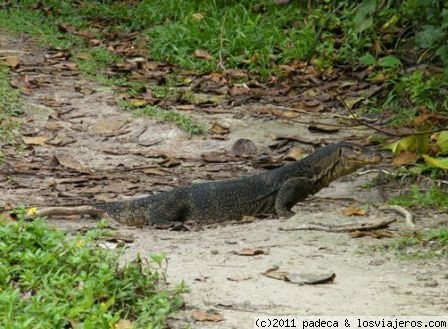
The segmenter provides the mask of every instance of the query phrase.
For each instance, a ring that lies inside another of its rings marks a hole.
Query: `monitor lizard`
[[[275,214],[282,217],[291,217],[294,213],[290,210],[297,202],[302,201],[309,195],[313,195],[339,177],[352,173],[362,166],[379,163],[382,159],[379,154],[362,147],[352,144],[343,142],[330,145],[318,149],[313,153],[305,158],[284,166],[257,174],[234,179],[193,184],[157,194],[141,198],[107,203],[99,203],[89,207],[85,213],[100,217],[109,216],[121,223],[137,226],[145,225],[168,226],[178,225],[188,220],[208,223],[229,220],[238,220],[245,216],[255,216],[263,214]],[[50,207],[51,211],[39,210],[36,215],[61,215],[65,212],[57,207]],[[81,207],[80,215],[86,208]]]

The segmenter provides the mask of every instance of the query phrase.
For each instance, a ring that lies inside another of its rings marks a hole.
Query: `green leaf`
[[[436,157],[438,158],[431,157],[427,155],[423,155],[423,157],[425,161],[428,165],[432,167],[439,168],[446,170],[448,170],[448,157]]]
[[[409,136],[401,139],[395,142],[386,145],[382,148],[391,150],[394,155],[401,153],[401,151],[409,151],[417,153],[426,153],[429,148],[428,141],[428,136],[422,135],[412,135],[414,136]]]
[[[441,41],[444,37],[445,33],[441,27],[437,27],[432,25],[425,25],[422,31],[418,32],[416,35],[416,42],[419,47],[424,48],[430,48],[439,45]]]
[[[387,56],[378,60],[378,64],[383,67],[393,67],[401,65],[401,61],[397,58],[393,56]]]
[[[375,11],[377,5],[377,1],[375,0],[364,0],[360,6],[354,18],[355,30],[359,33],[369,28],[373,25],[373,14]]]
[[[443,131],[441,132],[440,132],[437,139],[437,144],[439,145],[442,154],[447,153],[448,153],[448,131]]]
[[[359,58],[359,62],[364,65],[368,65],[369,66],[374,65],[376,64],[376,60],[374,56],[373,56],[369,53],[368,53],[363,56]]]

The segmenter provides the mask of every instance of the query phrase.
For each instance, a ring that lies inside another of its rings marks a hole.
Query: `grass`
[[[9,72],[8,68],[0,65],[0,144],[11,142],[14,138],[18,136],[20,128],[20,122],[13,119],[22,113],[22,104],[20,98],[20,92],[17,90],[12,88],[9,83]],[[0,150],[0,161],[1,163],[2,155]]]
[[[182,284],[176,287],[168,287],[164,279],[164,273],[160,268],[164,256],[154,255],[151,263],[140,257],[122,267],[119,263],[120,252],[98,248],[94,239],[102,230],[85,235],[70,236],[49,226],[41,218],[31,222],[20,221],[11,223],[0,222],[0,327],[7,329],[18,328],[115,328],[118,323],[127,320],[131,322],[134,328],[165,328],[168,317],[182,305],[181,293],[186,289]],[[22,211],[19,217],[24,216]]]
[[[192,135],[196,135],[204,133],[205,129],[202,125],[199,124],[190,117],[182,113],[171,110],[165,110],[157,106],[147,105],[142,107],[136,108],[133,110],[136,115],[141,116],[147,116],[157,121],[168,122],[172,122],[174,123],[185,131]],[[134,107],[128,103],[125,107],[132,110]]]
[[[381,247],[383,251],[391,250],[396,252],[398,256],[406,259],[425,258],[444,257],[448,257],[448,228],[440,228],[442,229],[433,230],[420,233],[414,233],[413,235],[401,237],[390,243]]]
[[[448,209],[448,192],[443,191],[436,187],[432,187],[432,188],[426,191],[422,191],[418,186],[412,186],[410,190],[406,194],[399,196],[394,197],[389,200],[390,204],[398,205],[408,207],[420,207],[444,210]]]

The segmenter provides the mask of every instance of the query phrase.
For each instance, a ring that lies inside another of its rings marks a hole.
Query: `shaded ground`
[[[74,204],[117,199],[145,194],[196,181],[230,178],[256,171],[260,167],[274,166],[283,161],[289,151],[292,158],[298,153],[312,151],[311,144],[327,140],[353,139],[363,142],[370,132],[353,127],[334,133],[309,133],[308,128],[312,121],[337,123],[334,113],[302,112],[291,121],[265,110],[280,110],[264,101],[259,104],[214,107],[212,111],[190,113],[209,127],[214,122],[230,127],[230,132],[217,139],[205,137],[191,137],[171,125],[159,123],[121,111],[112,91],[85,80],[72,69],[51,60],[55,52],[46,52],[36,48],[30,40],[7,37],[3,32],[0,36],[0,50],[20,55],[20,67],[13,73],[13,82],[25,91],[25,149],[18,151],[14,145],[3,145],[2,150],[7,157],[0,178],[0,206],[7,207],[25,203],[29,205],[44,206],[59,204]],[[384,244],[383,240],[375,240],[370,237],[354,239],[345,234],[302,231],[280,231],[279,227],[292,227],[308,221],[327,222],[344,222],[351,219],[341,214],[343,207],[382,203],[378,191],[360,187],[377,175],[373,173],[359,176],[355,174],[338,181],[315,197],[296,207],[297,215],[287,221],[273,220],[256,220],[250,223],[218,225],[191,232],[169,232],[148,228],[136,229],[119,226],[121,232],[134,235],[135,241],[130,244],[126,257],[165,251],[168,255],[168,280],[174,283],[184,279],[191,290],[187,298],[187,308],[172,324],[181,327],[189,321],[192,310],[216,309],[226,319],[219,324],[194,323],[193,328],[234,328],[251,327],[254,314],[313,315],[438,315],[448,312],[448,266],[445,260],[399,260],[392,255],[372,252],[367,246]],[[319,272],[323,270],[337,273],[334,285],[300,286],[266,277],[261,274],[275,265],[288,272]],[[249,159],[235,157],[230,150],[238,138],[248,138],[258,147],[255,155]],[[71,230],[95,224],[88,219],[73,221],[53,221],[56,225]],[[268,254],[249,257],[239,256],[232,252],[246,247],[264,249]],[[430,214],[416,223],[423,227],[447,218],[446,214]],[[274,148],[272,136],[298,136],[308,142],[291,144],[290,139],[280,140]],[[380,212],[371,207],[369,214],[372,218],[397,215]],[[392,226],[393,231],[404,229],[402,224]]]

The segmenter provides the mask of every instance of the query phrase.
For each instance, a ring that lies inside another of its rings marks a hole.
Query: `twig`
[[[411,213],[405,208],[400,206],[394,205],[387,205],[389,206],[384,206],[377,208],[380,210],[392,210],[401,214],[405,217],[405,222],[408,227],[412,229],[416,229],[414,228],[416,227],[413,221],[413,217]]]
[[[354,120],[360,124],[365,126],[369,128],[387,135],[397,137],[404,137],[413,136],[426,135],[444,131],[448,131],[448,128],[440,128],[423,132],[419,132],[415,131],[411,133],[404,133],[400,134],[388,131],[377,127],[364,121],[359,119],[355,113],[351,110],[341,95],[336,90],[338,97],[338,98],[344,106],[347,111],[351,114]]]
[[[370,169],[368,170],[357,172],[357,175],[360,176],[371,173],[381,173],[390,175],[391,173],[390,171],[383,169]]]
[[[225,70],[224,62],[223,59],[222,54],[224,39],[224,28],[227,16],[228,11],[226,10],[224,14],[223,20],[222,23],[220,30],[220,48],[218,54],[219,52],[219,60],[218,64],[221,69],[224,70]]]
[[[286,231],[306,230],[310,230],[330,232],[340,233],[341,232],[364,231],[379,229],[386,227],[390,224],[396,221],[396,219],[380,219],[373,221],[367,222],[367,221],[352,223],[354,222],[337,225],[313,224],[307,224],[300,226],[292,228],[284,228],[280,227],[279,230]]]

